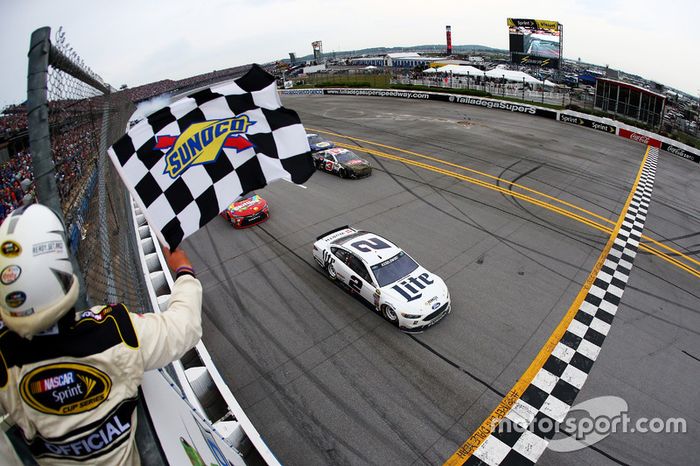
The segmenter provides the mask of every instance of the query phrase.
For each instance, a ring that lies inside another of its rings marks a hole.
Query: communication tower
[[[317,64],[321,64],[323,61],[322,41],[315,41],[311,44],[313,49],[314,59]]]

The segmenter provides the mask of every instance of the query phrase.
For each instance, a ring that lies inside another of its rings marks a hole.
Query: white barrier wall
[[[236,450],[239,461],[232,464],[243,465],[241,451],[248,447],[247,441],[255,448],[265,462],[272,466],[280,464],[263,440],[233,395],[216,368],[204,344],[201,340],[194,348],[202,365],[185,369],[181,361],[175,361],[172,365],[182,391],[180,395],[184,406],[173,406],[173,410],[195,411],[197,415],[194,419],[187,418],[190,426],[198,419],[204,421],[199,424],[200,436],[210,437],[216,433],[219,437],[213,446],[211,438],[207,442],[212,454],[216,456],[225,449],[220,442]],[[173,283],[173,279],[154,234],[137,204],[132,200],[133,223],[139,246],[139,255],[150,301],[155,312],[163,312],[167,307]],[[164,451],[175,455],[170,464],[180,464],[177,460],[182,454],[181,450],[188,447],[179,441],[181,428],[186,422],[177,423],[169,422],[167,416],[153,416],[152,420]],[[172,391],[180,390],[163,383],[162,379],[167,377],[164,372],[153,371],[144,378],[143,384],[144,402],[150,411],[162,406],[162,399],[167,398],[173,400]],[[218,419],[209,419],[203,406],[205,399],[210,400],[213,395],[222,399],[231,415]],[[195,445],[188,443],[194,449]]]

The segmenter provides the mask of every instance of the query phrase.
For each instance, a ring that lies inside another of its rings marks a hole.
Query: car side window
[[[371,284],[372,282],[371,278],[365,265],[359,258],[352,254],[348,253],[349,259],[348,266],[357,274],[367,282]]]
[[[342,249],[336,247],[332,247],[331,249],[331,253],[341,260],[343,263],[347,262],[348,252]]]

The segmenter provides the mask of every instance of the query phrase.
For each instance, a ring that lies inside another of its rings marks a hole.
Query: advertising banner
[[[611,134],[615,134],[616,130],[616,126],[577,116],[569,115],[561,113],[559,119],[560,121],[572,124],[594,129]]]
[[[621,137],[633,140],[639,142],[643,144],[650,145],[654,147],[661,148],[661,141],[655,139],[648,136],[633,132],[623,128],[620,128],[619,133]]]
[[[529,105],[527,104],[474,97],[470,96],[460,96],[448,94],[423,92],[417,92],[401,90],[333,88],[335,89],[318,89],[319,93],[323,93],[327,95],[345,95],[364,96],[391,97],[416,100],[427,100],[457,103],[507,111],[538,116],[550,119],[556,119],[557,113],[554,111]],[[289,91],[281,90],[281,94],[294,94],[300,91]]]
[[[667,143],[662,141],[661,145],[661,149],[671,154],[691,161],[696,163],[700,163],[700,155],[694,154],[676,146]]]
[[[558,31],[558,27],[559,23],[557,21],[545,20],[528,19],[508,18],[507,21],[509,27],[513,33],[518,33],[518,31],[545,30],[553,33]]]
[[[559,68],[561,56],[561,36],[562,30],[561,26],[557,21],[530,19],[507,18],[507,22],[509,29],[509,49],[513,63],[534,65],[544,67]]]
[[[544,117],[551,119],[556,119],[556,112],[546,109],[536,107],[526,104],[488,99],[468,96],[458,96],[450,95],[448,96],[443,96],[447,99],[434,99],[437,100],[447,100],[455,103],[479,106],[491,109],[495,109],[504,110],[516,113],[520,113]]]
[[[322,89],[285,89],[280,91],[280,93],[286,95],[323,95],[324,93]]]
[[[516,52],[512,52],[512,62],[521,65],[530,65],[539,66],[545,68],[559,68],[560,62],[559,58],[548,58],[522,53]]]
[[[398,90],[368,89],[351,89],[339,88],[337,89],[323,89],[324,93],[328,95],[345,95],[366,96],[389,97],[393,97],[410,99],[429,100],[431,96],[425,92],[417,92]]]

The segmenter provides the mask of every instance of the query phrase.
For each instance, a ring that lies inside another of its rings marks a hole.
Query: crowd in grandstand
[[[36,198],[33,180],[32,164],[25,133],[27,129],[27,118],[25,106],[20,104],[6,107],[0,115],[0,143],[20,138],[25,149],[10,155],[10,159],[0,164],[0,222],[16,208]],[[51,142],[59,192],[64,209],[74,200],[95,165],[98,149],[93,128],[101,126],[97,123],[93,125],[80,124],[68,129],[64,128],[53,128],[51,132]],[[162,94],[186,91],[201,85],[224,80],[241,74],[247,67],[235,67],[203,74],[180,80],[163,80],[120,91],[130,100],[136,103]],[[55,101],[52,105],[61,105]],[[76,106],[71,102],[74,111]]]
[[[0,118],[0,140],[6,139],[19,132],[27,129],[27,116],[24,107],[19,105],[15,105],[6,108]]]
[[[33,176],[31,162],[31,157],[28,152],[22,151],[0,166],[0,191],[1,195],[0,204],[0,223],[10,213],[15,209],[23,204],[24,201],[28,200],[27,196],[32,197],[34,196]]]
[[[132,102],[139,102],[166,93],[185,91],[198,85],[221,81],[227,78],[240,75],[247,66],[239,66],[202,74],[179,80],[172,80],[168,79],[159,81],[136,87],[122,90]]]
[[[97,153],[97,145],[92,125],[84,123],[70,128],[56,128],[51,131],[51,136],[57,184],[61,201],[65,209],[71,204],[91,169],[95,164]],[[0,222],[16,208],[35,199],[36,195],[33,180],[33,170],[31,156],[28,150],[24,149],[13,154],[9,159],[0,165]],[[3,136],[0,140],[10,139],[13,134],[21,133],[27,129],[26,125],[14,127],[13,133],[8,132],[8,136]],[[6,116],[0,119],[5,128],[9,128]],[[21,138],[21,143],[26,149],[27,143],[25,134]],[[12,114],[10,118],[20,120],[19,115]]]
[[[65,131],[57,132],[52,139],[52,145],[54,149],[54,161],[56,172],[56,178],[62,202],[66,204],[72,200],[71,194],[76,194],[75,188],[95,164],[97,156],[97,147],[96,135],[90,130],[90,125],[81,125]]]

